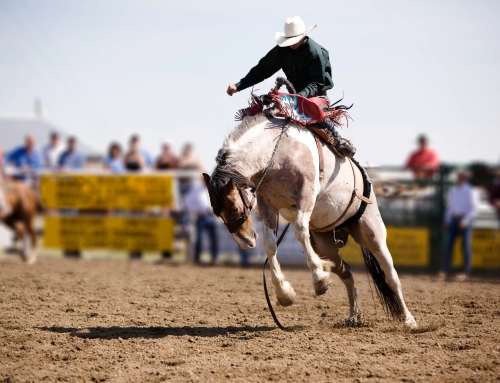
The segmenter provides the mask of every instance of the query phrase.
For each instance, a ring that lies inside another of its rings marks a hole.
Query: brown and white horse
[[[35,228],[35,220],[38,208],[38,202],[36,194],[31,187],[19,181],[0,176],[0,187],[5,199],[6,206],[8,206],[9,211],[2,220],[10,228],[16,233],[16,242],[20,244],[19,253],[22,259],[29,264],[33,264],[36,260],[37,235]]]
[[[335,222],[337,226],[356,213],[361,203],[357,197],[352,202],[353,190],[363,191],[363,180],[360,170],[347,160],[339,157],[328,149],[324,149],[325,160],[324,177],[319,172],[319,155],[315,140],[310,131],[285,120],[262,114],[254,117],[247,117],[226,137],[217,157],[218,166],[211,176],[204,174],[215,214],[223,219],[237,244],[243,249],[250,249],[256,246],[257,236],[253,227],[251,211],[254,203],[253,191],[262,179],[256,194],[261,222],[263,226],[264,246],[271,268],[272,279],[279,304],[286,306],[293,304],[296,294],[281,270],[277,258],[276,230],[278,213],[294,226],[295,237],[302,244],[312,276],[314,288],[317,295],[325,294],[330,284],[330,271],[338,275],[346,287],[350,304],[350,311],[347,324],[355,324],[363,317],[352,274],[349,267],[340,256],[336,242],[339,238],[346,242],[349,234],[362,246],[366,263],[387,311],[410,328],[417,328],[416,321],[408,309],[403,298],[402,288],[386,243],[386,230],[378,209],[373,191],[369,197],[374,202],[366,206],[366,210],[360,219],[334,236],[333,231],[321,232],[321,228]],[[273,158],[272,154],[284,126],[287,128]]]

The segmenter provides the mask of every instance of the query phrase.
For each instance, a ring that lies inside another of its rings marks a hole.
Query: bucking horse
[[[316,295],[324,294],[331,283],[330,272],[336,273],[346,287],[350,306],[347,325],[355,325],[361,321],[362,315],[358,294],[350,267],[339,254],[339,247],[347,242],[349,235],[361,246],[364,258],[386,312],[403,322],[405,326],[412,329],[417,328],[417,323],[405,304],[401,284],[386,242],[386,230],[377,205],[375,195],[363,169],[353,160],[341,157],[328,148],[325,142],[317,140],[309,129],[287,118],[274,117],[270,112],[244,117],[242,122],[226,136],[216,158],[217,166],[212,175],[204,174],[214,213],[222,219],[240,249],[251,249],[256,246],[257,236],[253,225],[252,210],[258,203],[258,211],[263,228],[264,246],[268,259],[278,304],[288,306],[293,305],[296,295],[294,290],[281,270],[277,257],[277,241],[276,237],[279,215],[294,226],[294,235],[301,244],[305,253]]]

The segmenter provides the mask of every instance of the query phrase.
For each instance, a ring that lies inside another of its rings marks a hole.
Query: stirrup
[[[332,143],[332,147],[334,151],[339,157],[343,158],[347,158],[347,157],[351,158],[354,157],[356,150],[352,144],[350,140],[337,136],[339,137],[335,137],[334,143]],[[338,141],[342,140],[345,142],[341,145],[347,145],[351,146],[354,150],[354,152],[351,157],[340,152],[340,150],[335,146],[340,142]]]

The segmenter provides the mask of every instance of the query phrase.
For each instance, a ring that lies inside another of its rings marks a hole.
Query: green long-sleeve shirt
[[[306,37],[300,47],[294,50],[289,47],[283,47],[276,46],[263,57],[256,66],[251,69],[247,75],[236,84],[238,91],[248,88],[262,81],[271,76],[281,69],[283,70],[287,78],[294,86],[298,94],[307,98],[316,96],[320,93],[333,88],[333,81],[331,75],[331,68],[328,51],[309,37]]]

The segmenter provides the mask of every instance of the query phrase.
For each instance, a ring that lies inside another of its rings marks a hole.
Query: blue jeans
[[[466,274],[470,274],[472,266],[471,263],[472,260],[471,255],[471,246],[472,224],[467,225],[464,229],[461,229],[460,226],[461,219],[453,218],[448,226],[447,238],[445,251],[444,258],[444,271],[448,273],[451,269],[453,249],[455,241],[458,236],[462,236],[462,251],[464,258],[464,271]]]
[[[202,240],[204,231],[208,231],[207,232],[210,238],[211,248],[212,262],[216,262],[218,255],[218,239],[216,229],[216,224],[215,219],[213,215],[206,215],[202,216],[199,216],[196,221],[196,239],[194,257],[194,261],[199,264],[200,260],[200,256],[202,248]]]

